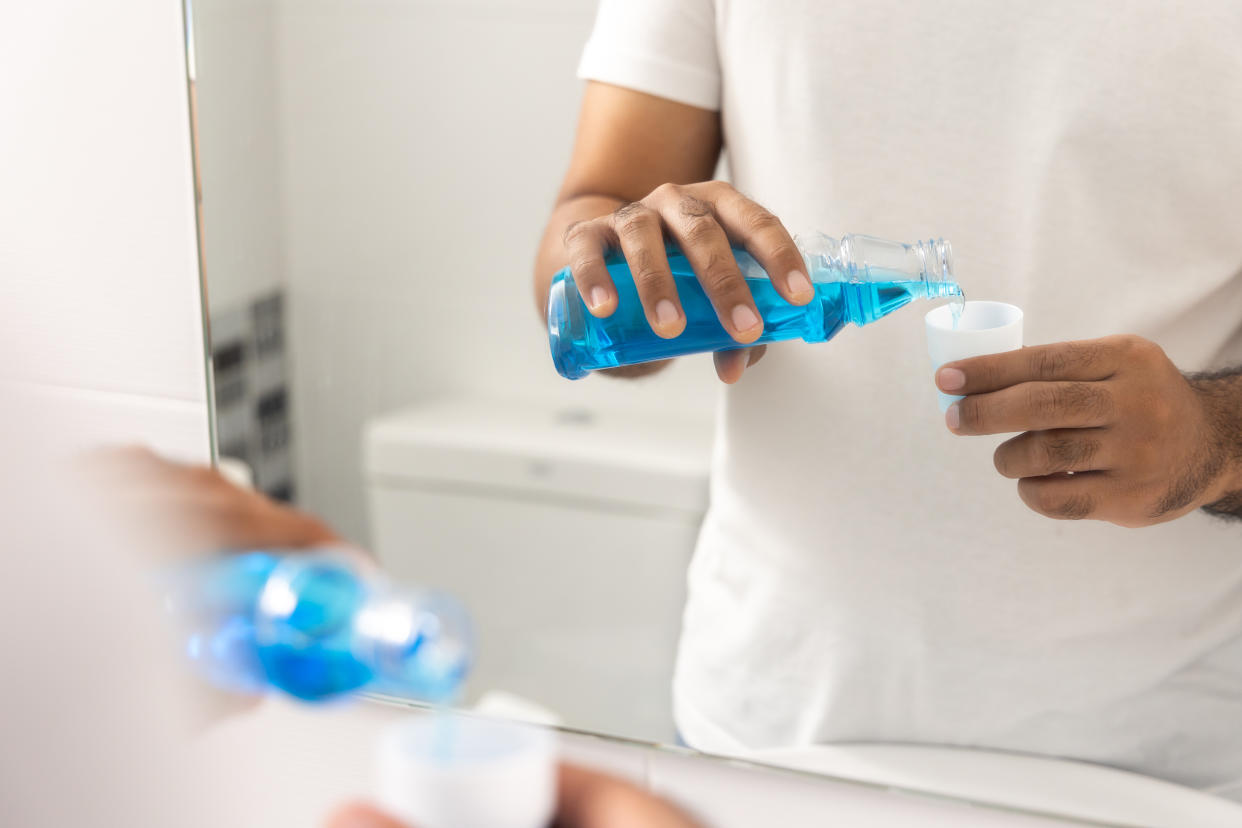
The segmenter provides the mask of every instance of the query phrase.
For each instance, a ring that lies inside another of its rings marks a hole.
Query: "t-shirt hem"
[[[675,694],[674,699],[674,721],[679,735],[684,743],[689,747],[705,753],[729,756],[743,756],[750,752],[748,748],[702,714],[694,707]]]
[[[705,72],[702,68],[679,63],[657,56],[640,54],[599,45],[591,40],[585,49],[578,68],[578,75],[581,79],[601,82],[630,89],[699,108],[715,111],[720,109],[720,80],[714,73]]]

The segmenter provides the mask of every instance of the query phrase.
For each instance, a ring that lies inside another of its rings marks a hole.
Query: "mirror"
[[[708,355],[690,356],[636,382],[595,375],[573,383],[556,374],[532,291],[533,262],[570,159],[583,87],[575,72],[596,16],[596,0],[194,0],[192,7],[205,270],[210,313],[219,454],[246,462],[262,490],[313,512],[374,553],[398,581],[447,589],[466,603],[478,631],[477,665],[459,702],[520,715],[549,715],[564,727],[721,754],[788,748],[787,761],[823,768],[797,752],[818,741],[916,741],[973,745],[976,724],[994,749],[1068,756],[1242,795],[1218,774],[1219,756],[1196,770],[1126,759],[1143,751],[1095,730],[1102,718],[1078,712],[1043,729],[1072,677],[1036,675],[1053,708],[1024,711],[1007,665],[1016,646],[1065,657],[1100,596],[1086,587],[1070,605],[1056,598],[1107,571],[1112,602],[1093,628],[1101,635],[1124,616],[1123,596],[1173,618],[1178,598],[1147,605],[1160,581],[1124,567],[1092,569],[1078,550],[1123,550],[1146,561],[1146,573],[1175,570],[1161,555],[1181,543],[1167,526],[1125,535],[1104,522],[1053,523],[1027,509],[991,466],[998,439],[961,440],[943,428],[919,306],[824,346],[779,345],[737,385],[723,392]],[[1113,333],[1135,321],[1121,313],[1105,318],[1029,289],[996,254],[988,204],[936,204],[938,179],[913,177],[902,191],[909,160],[897,152],[865,173],[816,172],[848,194],[886,180],[890,196],[851,210],[817,194],[795,226],[920,238],[953,233],[964,286],[1025,307],[1028,344]],[[965,567],[952,540],[928,530],[949,509],[970,518],[961,542],[981,551]],[[815,567],[793,554],[812,537],[867,549]],[[1183,619],[1216,642],[1228,640],[1237,596],[1216,615]],[[832,452],[856,440],[872,447],[875,459],[840,472]],[[807,200],[788,175],[761,196],[775,209]],[[989,615],[973,614],[984,581],[1014,600]],[[1144,653],[1112,671],[1175,669],[1165,655]],[[1236,533],[1199,559],[1204,573],[1232,571],[1222,548]],[[848,687],[814,667],[822,659],[868,678]],[[828,87],[853,106],[880,95],[844,82]],[[1084,680],[1122,699],[1126,686],[1095,673]],[[703,659],[677,664],[683,628]],[[1050,555],[1028,555],[1031,538],[1056,534]],[[752,156],[734,171],[750,184],[765,172]],[[790,151],[805,152],[802,121],[789,122]],[[1069,673],[1096,663],[1085,649],[1079,662],[1054,661]],[[1206,515],[1177,524],[1206,534]],[[862,152],[845,131],[828,136]],[[869,435],[888,416],[884,442]],[[949,177],[971,160],[953,155]],[[1060,571],[1028,568],[1054,558]],[[933,638],[958,648],[943,657]],[[740,441],[740,427],[766,437]],[[1218,715],[1242,720],[1235,704]],[[799,385],[789,377],[831,378]]]
[[[344,535],[374,550],[388,571],[403,582],[446,589],[466,602],[476,625],[479,653],[463,703],[473,705],[492,690],[544,707],[569,726],[663,743],[675,743],[670,687],[688,564],[707,499],[715,390],[709,361],[701,357],[637,387],[600,378],[572,384],[555,374],[531,291],[531,263],[570,152],[581,89],[574,70],[596,10],[590,0],[534,3],[285,3],[265,1],[195,0],[193,7],[204,257],[213,351],[219,454],[247,462],[262,490],[320,515]]]

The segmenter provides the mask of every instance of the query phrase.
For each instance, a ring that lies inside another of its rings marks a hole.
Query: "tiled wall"
[[[278,146],[280,138],[275,71],[277,49],[273,18],[275,0],[192,0],[197,87],[198,159],[202,180],[205,267],[208,278],[210,313],[227,313],[284,286],[284,272]]]
[[[134,0],[122,6],[79,0],[43,0],[32,3],[6,5],[0,19],[0,99],[6,108],[0,119],[20,129],[0,128],[0,345],[7,357],[0,362],[0,380],[12,384],[37,418],[58,423],[58,450],[68,451],[105,442],[142,442],[181,458],[201,461],[210,457],[184,45],[180,4],[166,0]]]
[[[213,312],[211,321],[217,438],[220,457],[240,459],[252,469],[255,487],[280,500],[291,501],[295,496],[291,442],[294,436],[288,379],[283,292],[276,290],[243,304]]]

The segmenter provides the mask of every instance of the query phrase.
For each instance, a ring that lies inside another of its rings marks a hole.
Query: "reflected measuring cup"
[[[458,715],[443,711],[431,716],[416,716],[390,727],[381,739],[377,760],[379,804],[389,813],[421,828],[544,828],[551,822],[555,808],[556,784],[556,741],[553,732],[545,728],[482,717]]]
[[[971,357],[1017,350],[1023,346],[1023,311],[1014,305],[992,301],[966,301],[955,327],[951,305],[942,305],[925,314],[925,321],[928,349],[934,372],[947,363]],[[940,409],[943,413],[953,402],[963,397],[938,392]]]

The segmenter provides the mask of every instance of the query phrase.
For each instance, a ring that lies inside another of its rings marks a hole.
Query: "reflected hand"
[[[686,321],[665,251],[665,238],[675,241],[689,261],[726,332],[741,345],[751,343],[761,335],[764,325],[749,289],[733,255],[733,245],[744,247],[770,276],[778,293],[793,305],[806,305],[815,295],[801,255],[788,231],[773,214],[721,181],[686,185],[664,184],[639,201],[624,205],[612,214],[572,224],[563,234],[569,262],[577,286],[592,315],[605,318],[617,309],[618,294],[605,265],[607,251],[620,248],[630,266],[649,326],[659,337],[674,338],[684,332]],[[765,350],[761,347],[716,353],[715,363],[719,378],[726,383],[736,382],[748,366],[757,362]],[[657,371],[664,363],[652,363],[611,371],[628,377]]]
[[[361,567],[375,566],[365,551],[344,545],[333,531],[318,519],[275,501],[261,493],[235,485],[212,467],[180,464],[163,459],[143,447],[95,451],[82,462],[86,485],[95,489],[145,553],[151,549],[170,556],[206,555],[228,550],[290,549],[330,546],[353,557]],[[196,697],[205,707],[199,712],[205,722],[253,707],[260,697],[212,691]]]
[[[559,772],[556,826],[560,828],[701,828],[700,824],[671,804],[628,783],[606,775],[570,765],[562,765]],[[368,805],[353,802],[333,814],[326,824],[327,828],[418,828],[401,822]]]
[[[1242,431],[1242,381],[1200,381],[1183,376],[1157,344],[1136,336],[1114,336],[1101,339],[1047,345],[948,363],[935,376],[940,390],[966,396],[947,410],[945,423],[957,435],[976,435],[1024,432],[999,446],[993,460],[1001,475],[1018,481],[1018,494],[1033,511],[1056,519],[1098,519],[1133,528],[1171,520],[1198,508],[1228,503],[1232,497],[1242,507],[1242,451],[1236,443]]]
[[[273,500],[259,492],[237,486],[211,467],[180,464],[166,460],[143,447],[97,451],[85,461],[87,479],[106,497],[109,505],[139,528],[157,530],[176,549],[212,552],[227,549],[285,549],[342,544],[341,538],[323,522],[310,515]]]

